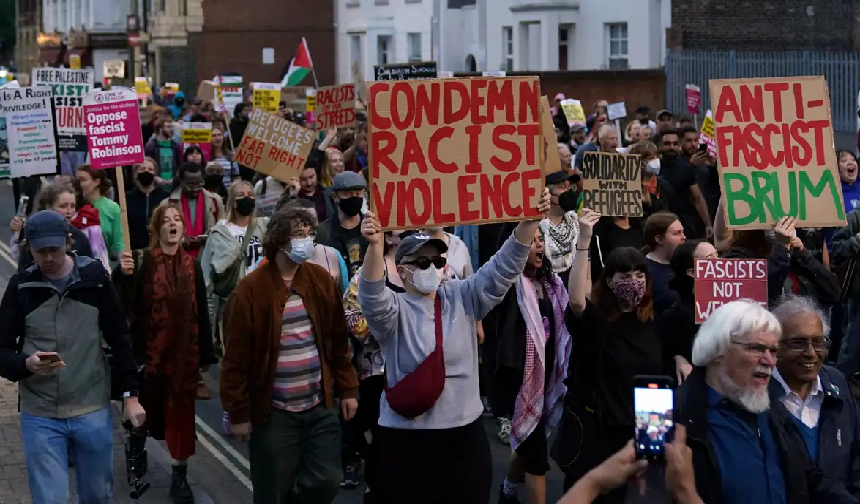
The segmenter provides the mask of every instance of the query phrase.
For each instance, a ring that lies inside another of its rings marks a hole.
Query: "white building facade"
[[[671,22],[671,0],[336,0],[338,82],[352,82],[352,64],[356,61],[367,79],[372,79],[374,65],[418,61],[436,61],[438,70],[458,71],[537,71],[657,68],[663,66],[666,51],[665,34]]]

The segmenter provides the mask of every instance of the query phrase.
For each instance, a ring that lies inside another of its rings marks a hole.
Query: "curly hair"
[[[289,244],[292,236],[297,228],[306,226],[315,229],[318,224],[316,217],[310,212],[304,209],[292,208],[278,211],[271,217],[265,234],[263,238],[262,245],[266,259],[271,262],[274,262],[278,252],[281,248]]]
[[[160,233],[166,211],[170,209],[175,210],[179,215],[182,221],[184,233],[185,225],[184,215],[181,209],[177,204],[165,202],[154,209],[149,225],[150,248],[152,249],[158,247],[160,242]]]

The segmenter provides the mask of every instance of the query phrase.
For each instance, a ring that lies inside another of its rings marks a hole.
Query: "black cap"
[[[569,173],[563,169],[553,173],[547,174],[545,178],[545,184],[550,185],[558,184],[566,180],[573,180],[578,176]]]
[[[400,244],[395,255],[395,264],[400,264],[402,260],[405,256],[413,254],[426,245],[434,246],[440,254],[447,252],[448,248],[447,244],[443,240],[433,238],[423,233],[410,234],[405,238],[401,238]]]
[[[663,109],[659,111],[658,112],[656,116],[658,118],[660,118],[662,116],[667,115],[671,117],[674,117],[671,111],[667,109]]]

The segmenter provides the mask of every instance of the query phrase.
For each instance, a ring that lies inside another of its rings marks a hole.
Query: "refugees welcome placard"
[[[586,152],[583,157],[582,174],[583,187],[582,198],[582,208],[588,208],[606,216],[640,217],[643,215],[641,174],[645,163],[640,155],[596,152]]]

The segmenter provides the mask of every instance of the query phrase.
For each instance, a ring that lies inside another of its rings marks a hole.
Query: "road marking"
[[[195,417],[195,422],[200,429],[211,438],[223,447],[223,449],[244,467],[246,470],[250,471],[250,463],[243,455],[236,450],[207,424],[198,416]]]
[[[237,479],[249,490],[253,491],[253,487],[251,481],[229,460],[224,455],[218,448],[214,446],[203,436],[198,436],[198,442],[205,448],[212,453],[212,455],[228,469],[232,472]],[[199,417],[196,418],[199,422]]]
[[[198,436],[198,441],[240,481],[250,490],[252,490],[251,483],[241,470],[234,465],[224,454],[220,449],[214,446],[203,436]],[[223,447],[226,452],[233,457],[248,471],[250,471],[250,464],[248,460],[225,441],[198,416],[195,414],[195,423],[203,433],[207,434],[219,444]],[[12,259],[9,247],[0,240],[0,256],[8,262],[17,269],[17,261]]]

